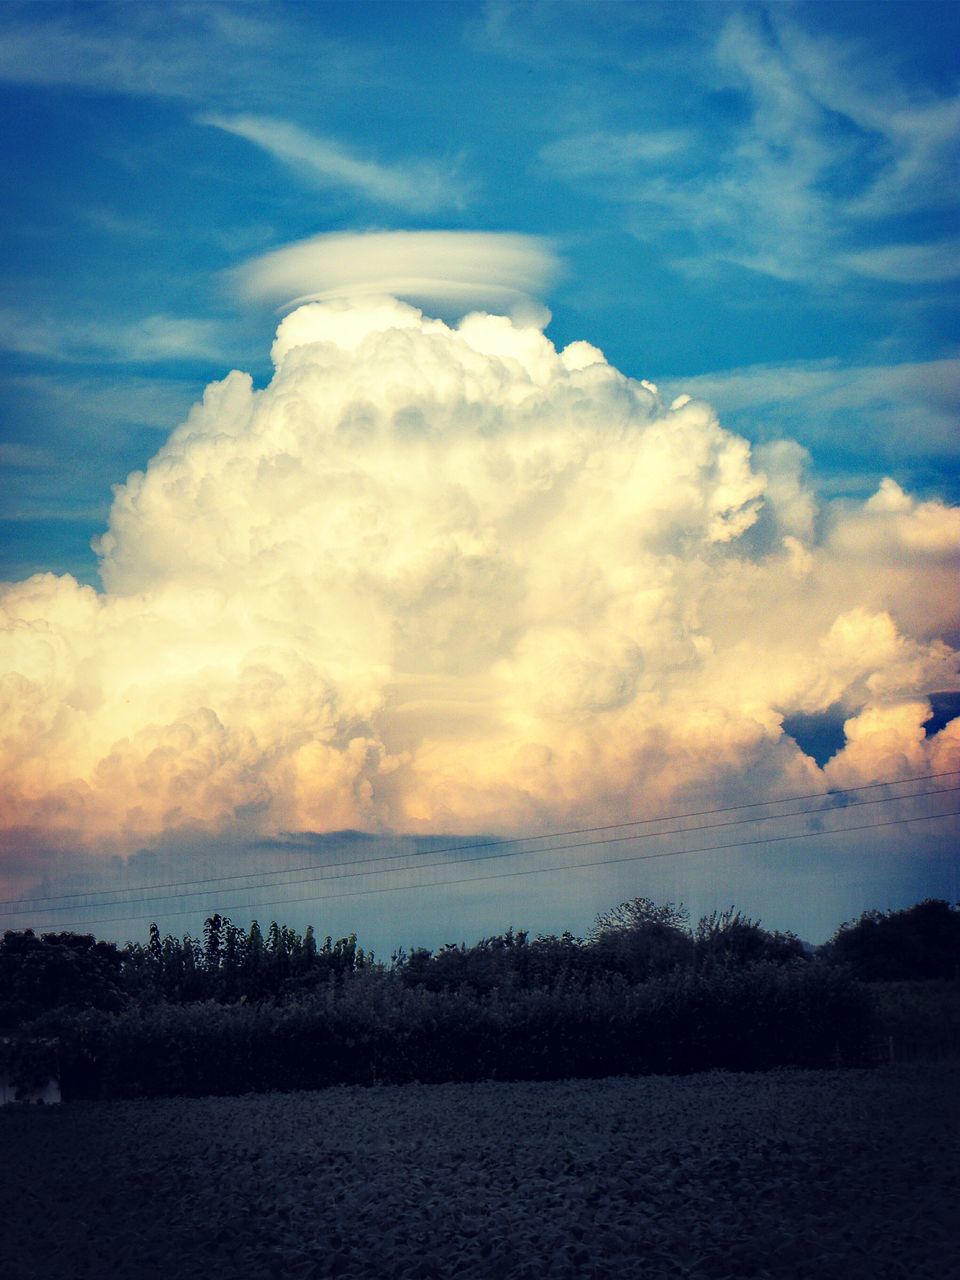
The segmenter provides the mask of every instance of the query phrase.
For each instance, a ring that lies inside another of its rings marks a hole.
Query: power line
[[[847,800],[845,804],[822,805],[817,809],[792,809],[785,813],[764,814],[759,817],[732,818],[722,822],[701,823],[694,827],[675,827],[662,831],[632,832],[626,836],[604,836],[602,840],[576,841],[567,845],[555,845],[546,850],[516,849],[486,855],[480,854],[452,861],[422,861],[409,867],[388,868],[386,872],[404,872],[490,861],[505,858],[519,858],[531,852],[561,852],[568,849],[590,849],[596,845],[616,845],[628,840],[653,840],[661,836],[679,836],[698,831],[716,831],[723,827],[741,827],[750,822],[779,822],[784,818],[807,818],[844,809],[857,809],[864,805],[891,804],[898,800],[918,800],[925,796],[946,795],[953,791],[960,791],[960,785],[952,787],[934,787],[927,791],[917,791],[912,795],[868,797],[864,800]],[[257,890],[264,888],[296,888],[302,885],[382,874],[384,867],[370,870],[281,881],[277,879],[262,879],[261,883],[233,887]],[[100,906],[141,906],[147,902],[162,902],[190,897],[209,897],[211,890],[192,890],[187,893],[172,893],[163,897],[151,895],[138,899],[91,902],[90,907],[93,911]],[[46,907],[46,915],[59,911],[77,911],[77,904]],[[27,908],[21,911],[6,911],[5,918],[35,914],[36,908]],[[628,823],[612,823],[609,827],[589,828],[593,831],[610,831],[632,825]],[[268,872],[269,876],[289,876],[292,868],[278,872]],[[339,863],[328,869],[335,870],[357,864]],[[370,863],[379,859],[361,859],[359,864]],[[322,871],[329,868],[313,867],[305,869]]]
[[[787,841],[797,841],[831,835],[845,835],[855,832],[887,828],[911,822],[927,821],[960,816],[958,811],[881,820],[877,822],[830,829],[734,841],[723,844],[624,856],[541,868],[527,868],[484,875],[432,881],[425,884],[382,886],[351,890],[342,893],[301,896],[296,900],[286,899],[256,903],[256,909],[295,905],[305,902],[322,902],[384,893],[443,888],[498,879],[583,869],[692,854],[744,848]],[[152,913],[136,915],[121,915],[82,922],[83,926],[152,919]],[[220,914],[252,910],[247,903],[218,908]],[[166,913],[170,916],[194,915],[201,907]],[[563,846],[567,849],[592,847],[587,844]]]
[[[813,816],[850,808],[909,800],[958,791],[960,786],[937,788],[908,795],[864,799],[812,809],[800,809],[772,815],[754,816],[723,822],[669,829],[662,831],[605,837],[598,840],[557,845],[545,850],[522,849],[458,859],[453,863],[447,861],[421,862],[408,867],[386,868],[387,872],[421,871],[474,862],[484,862],[522,856],[527,853],[556,852],[635,840],[647,840],[674,834],[684,834],[789,818]],[[264,879],[256,885],[234,887],[252,890],[274,887],[291,887],[380,874],[381,868],[363,871],[352,871],[342,874],[310,876],[304,879],[281,881]],[[89,904],[90,909],[108,905],[135,906],[153,902],[159,903],[189,896],[208,896],[208,890],[195,890],[187,894],[171,894],[165,898],[149,896],[141,899],[123,900]],[[382,861],[376,858],[350,863],[334,864],[330,869],[336,871],[342,867]],[[76,904],[46,908],[47,912],[76,910]],[[588,829],[596,831],[618,829],[631,824],[612,824],[608,827]],[[33,908],[5,914],[9,916],[33,914]],[[329,868],[321,866],[306,869],[323,871]],[[288,869],[268,875],[291,873]],[[511,841],[500,841],[501,846]]]
[[[915,783],[960,775],[960,769],[907,778],[882,780],[853,787],[699,810],[541,834],[449,845],[424,851],[427,856],[431,855],[497,848],[518,843],[524,844],[628,828],[750,810],[762,807],[831,798],[884,787],[903,786]],[[131,894],[168,889],[186,889],[193,886],[230,883],[238,889],[266,887],[262,885],[242,886],[234,882],[267,874],[271,876],[290,875],[324,868],[324,864],[311,863],[296,867],[280,868],[266,873],[259,871],[161,883],[156,885],[123,886],[113,889],[78,891],[71,893],[41,895],[0,901],[0,906],[27,907],[25,912],[2,913],[6,915],[26,914],[33,910],[32,904],[95,897],[100,899],[109,894]],[[416,852],[406,852],[331,864],[336,867],[348,867],[385,864],[399,859],[425,856]],[[97,901],[89,906],[124,905],[126,900],[114,899],[109,902]],[[83,909],[83,903],[73,902],[49,910]],[[129,899],[131,905],[138,905],[140,901],[163,901],[151,895],[143,900]],[[755,819],[759,821],[796,815],[778,814]],[[824,806],[820,813],[845,806]],[[690,827],[683,830],[698,831],[709,827]],[[934,794],[951,788],[943,788],[921,794]],[[887,799],[908,799],[914,796],[894,796]],[[171,894],[170,897],[196,896],[192,894]],[[667,831],[650,833],[654,835],[675,834]],[[739,825],[716,823],[707,826]],[[292,885],[309,881],[288,881]],[[850,802],[849,807],[866,802]],[[533,850],[522,850],[518,852],[537,852]],[[636,838],[649,838],[639,834]],[[592,841],[598,844],[608,841]]]

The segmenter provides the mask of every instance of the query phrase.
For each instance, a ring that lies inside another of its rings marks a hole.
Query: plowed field
[[[836,1280],[943,1277],[956,1273],[960,1195],[960,1068],[947,1063],[883,1069],[579,1081],[334,1089],[317,1093],[4,1108],[0,1113],[0,1274],[7,1280],[43,1277],[218,1280],[222,1277],[352,1277],[362,1280],[426,1277],[515,1280],[668,1277]]]

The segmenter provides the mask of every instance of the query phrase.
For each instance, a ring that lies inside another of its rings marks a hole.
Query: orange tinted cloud
[[[823,774],[782,729],[782,717],[841,704],[849,711],[847,746],[826,770],[836,784],[959,766],[954,730],[925,739],[928,692],[957,687],[957,655],[941,638],[960,622],[952,580],[960,547],[960,513],[940,502],[917,502],[888,480],[868,503],[822,508],[804,472],[805,453],[788,442],[758,450],[722,427],[707,403],[682,397],[666,407],[653,385],[626,378],[585,341],[559,352],[536,326],[476,312],[453,327],[386,297],[307,304],[283,320],[274,345],[275,377],[262,391],[238,371],[213,386],[148,465],[119,487],[100,549],[104,592],[47,574],[1,588],[0,720],[5,786],[0,822],[111,849],[171,831],[279,830],[524,831],[663,811],[686,793],[776,795],[828,784]]]

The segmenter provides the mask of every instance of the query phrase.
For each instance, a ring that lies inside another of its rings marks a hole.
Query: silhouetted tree
[[[229,922],[216,913],[204,920],[204,966],[209,971],[215,971],[219,969],[221,956],[221,938],[226,926]]]
[[[689,914],[684,906],[670,903],[659,906],[647,897],[637,897],[597,916],[590,937],[589,944],[594,961],[604,970],[620,973],[636,982],[670,972],[693,961],[694,945],[688,926]]]
[[[122,983],[123,956],[114,943],[97,941],[92,935],[65,932],[44,934],[38,938],[32,929],[20,932],[6,931],[0,944],[0,1027],[13,1027],[53,1009],[97,1009],[116,1012],[124,1006],[126,998]]]
[[[919,980],[960,977],[960,904],[952,906],[944,900],[928,899],[907,909],[864,912],[858,920],[844,923],[825,948],[828,957],[849,965],[855,976],[865,981]]]
[[[694,935],[695,957],[698,968],[714,965],[743,965],[764,961],[783,963],[805,958],[804,946],[794,935],[768,931],[732,906],[723,912],[714,911],[699,920]]]

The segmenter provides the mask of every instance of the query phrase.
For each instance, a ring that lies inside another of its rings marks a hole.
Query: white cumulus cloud
[[[818,514],[798,448],[782,444],[755,458],[746,440],[724,429],[706,401],[680,396],[666,409],[653,384],[626,378],[585,341],[558,351],[537,327],[476,311],[452,326],[386,296],[306,304],[282,320],[273,349],[276,373],[264,389],[236,370],[212,386],[147,466],[119,486],[100,547],[103,592],[45,573],[0,589],[0,732],[4,826],[118,849],[162,833],[290,830],[527,831],[663,811],[694,796],[782,795],[827,785],[821,770],[781,728],[784,716],[842,705],[848,714],[848,745],[829,766],[837,779],[901,776],[958,761],[956,734],[923,735],[928,693],[957,687],[957,595],[943,590],[960,554],[957,512],[938,502],[917,502],[890,481],[869,502]]]

